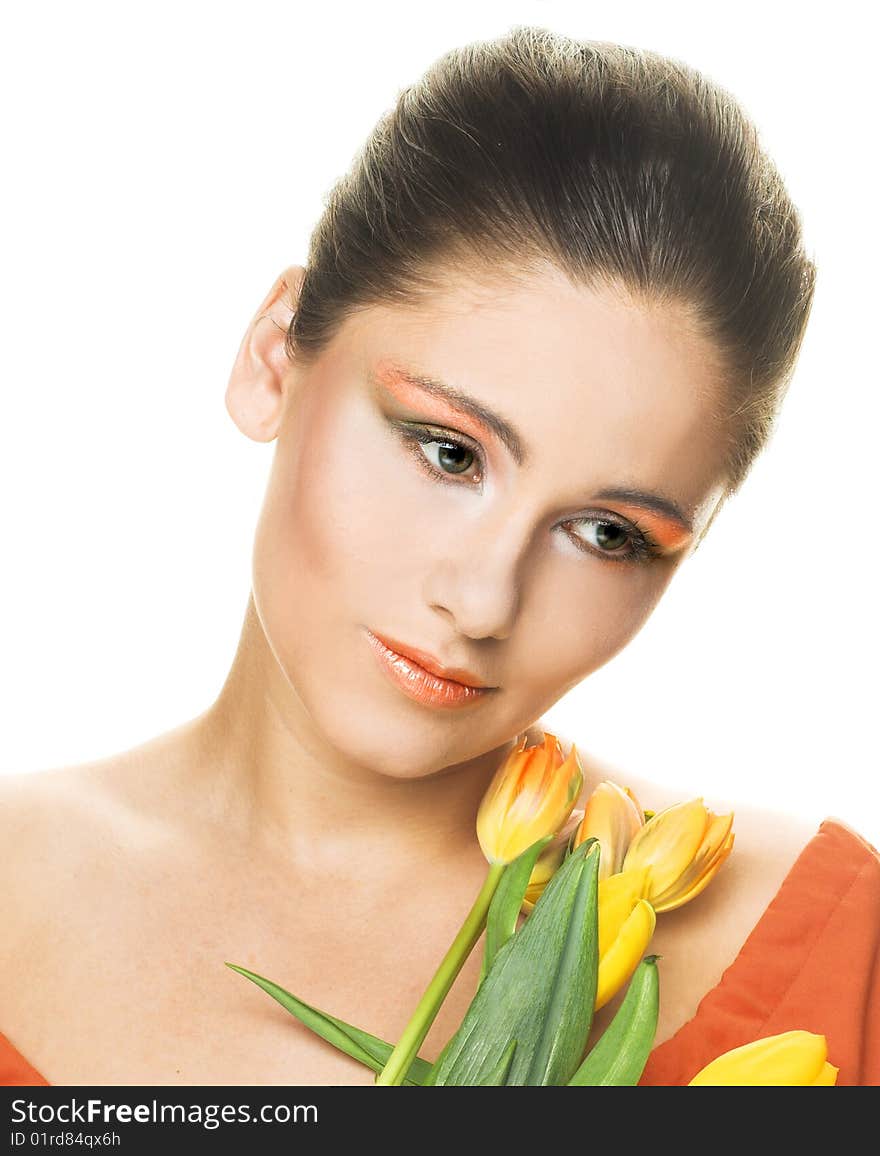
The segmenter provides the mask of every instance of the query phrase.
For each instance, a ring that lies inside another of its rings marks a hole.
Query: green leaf
[[[506,1085],[508,1074],[511,1066],[514,1053],[518,1042],[514,1038],[510,1043],[502,1055],[495,1069],[491,1071],[487,1077],[480,1080],[479,1083],[482,1086],[502,1086]]]
[[[656,964],[658,956],[652,955],[642,959],[631,979],[626,994],[610,1024],[569,1081],[569,1086],[635,1086],[640,1079],[652,1047],[659,1015],[659,979]]]
[[[452,1044],[454,1036],[445,1045],[437,1059],[434,1063],[422,1082],[422,1086],[434,1086],[436,1081],[436,1075],[441,1061],[444,1057]]]
[[[316,1034],[342,1051],[376,1072],[381,1071],[393,1049],[393,1045],[373,1035],[317,1009],[301,1000],[272,981],[237,965],[226,963],[228,967],[249,979],[265,991]],[[416,1055],[409,1068],[405,1084],[421,1086],[431,1071],[432,1065]]]
[[[507,1085],[566,1085],[583,1055],[593,1015],[598,965],[598,842],[589,839],[576,848],[550,880],[524,925],[501,946],[456,1032],[435,1065],[431,1081],[438,1086],[478,1084],[496,1071],[512,1038],[518,1041],[507,1078]]]
[[[517,922],[532,871],[539,856],[554,836],[548,835],[535,842],[507,866],[490,905],[487,917],[484,951],[480,982],[485,978],[498,951],[516,931]]]
[[[566,1019],[582,1001],[581,996],[583,989],[573,986],[583,976],[592,971],[591,984],[590,1012],[583,1038],[584,1043],[591,1024],[597,983],[598,961],[598,883],[599,845],[597,841],[588,853],[575,894],[568,928],[541,1033],[526,1080],[526,1084],[541,1085],[560,1082],[557,1077],[564,1071],[566,1081],[584,1048],[569,1061],[567,1070],[559,1064],[557,1053],[570,1039],[565,1029]],[[584,953],[584,928],[592,931],[589,943],[592,950]]]

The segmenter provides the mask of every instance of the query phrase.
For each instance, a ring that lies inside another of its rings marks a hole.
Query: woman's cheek
[[[542,569],[544,580],[534,587],[531,611],[524,604],[518,635],[527,651],[522,652],[517,664],[523,675],[525,692],[537,699],[555,701],[609,661],[624,648],[638,632],[649,616],[657,600],[653,584],[646,573],[630,572],[621,564],[590,558],[548,557]],[[532,629],[525,628],[526,617],[532,619]],[[540,647],[533,644],[536,637],[541,639]]]
[[[379,438],[374,453],[362,438],[353,453],[333,453],[325,472],[333,484],[325,494],[320,521],[315,525],[314,503],[302,502],[301,516],[312,524],[312,540],[332,566],[347,566],[353,578],[363,581],[368,574],[392,569],[407,571],[417,567],[421,558],[420,547],[434,541],[448,511],[437,491],[444,487],[426,485],[418,475],[416,464],[406,460],[405,451],[398,445]]]
[[[309,433],[284,448],[284,460],[273,473],[267,497],[265,541],[273,557],[283,566],[287,581],[299,587],[306,598],[328,597],[333,589],[337,603],[346,591],[351,610],[359,611],[392,579],[399,587],[406,577],[420,577],[428,560],[428,551],[437,549],[438,534],[455,514],[447,486],[426,480],[404,446],[380,416],[357,405],[334,404],[334,395],[327,393],[320,404],[303,414],[302,428]],[[316,586],[311,591],[301,589],[309,575]]]

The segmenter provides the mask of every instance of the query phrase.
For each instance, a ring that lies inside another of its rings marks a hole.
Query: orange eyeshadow
[[[422,388],[418,384],[400,376],[394,369],[378,368],[375,374],[375,380],[401,404],[414,407],[424,404],[427,398],[439,422],[452,422],[464,432],[475,438],[485,437],[490,433],[485,426],[471,416],[445,400]]]
[[[654,511],[646,509],[640,506],[630,506],[615,500],[614,506],[620,508],[621,513],[645,525],[664,551],[673,551],[682,547],[692,536],[690,532],[673,519],[668,519]]]

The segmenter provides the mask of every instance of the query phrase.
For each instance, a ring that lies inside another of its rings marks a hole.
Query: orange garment
[[[674,1035],[651,1052],[639,1086],[684,1086],[700,1068],[727,1050],[753,1040],[795,1028],[826,1035],[829,1061],[839,1068],[838,1085],[880,1086],[880,853],[861,836],[837,820],[827,819],[806,845],[775,896],[721,980],[701,1001],[693,1018]],[[48,1081],[0,1033],[0,1085],[48,1085]]]
[[[771,903],[716,986],[704,996],[693,1018],[651,1053],[639,1084],[643,1086],[684,1086],[704,1066],[725,1051],[760,1038],[799,1028],[826,1036],[829,1061],[839,1068],[837,1085],[880,1086],[880,852],[839,820],[826,819],[798,857]]]
[[[18,1052],[4,1035],[0,1034],[0,1086],[49,1086],[49,1082]]]

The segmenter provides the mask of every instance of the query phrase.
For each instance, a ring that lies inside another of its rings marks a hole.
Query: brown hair
[[[461,46],[441,56],[382,116],[348,171],[332,188],[310,240],[305,274],[286,341],[289,357],[308,361],[322,350],[351,312],[378,302],[412,306],[439,284],[452,261],[525,274],[550,260],[576,284],[622,286],[637,299],[682,302],[714,341],[726,368],[722,419],[727,436],[727,497],[737,491],[769,437],[796,363],[812,302],[816,271],[803,249],[800,217],[774,164],[760,146],[757,129],[731,94],[683,62],[620,44],[578,41],[543,28],[517,26],[499,38]]]

